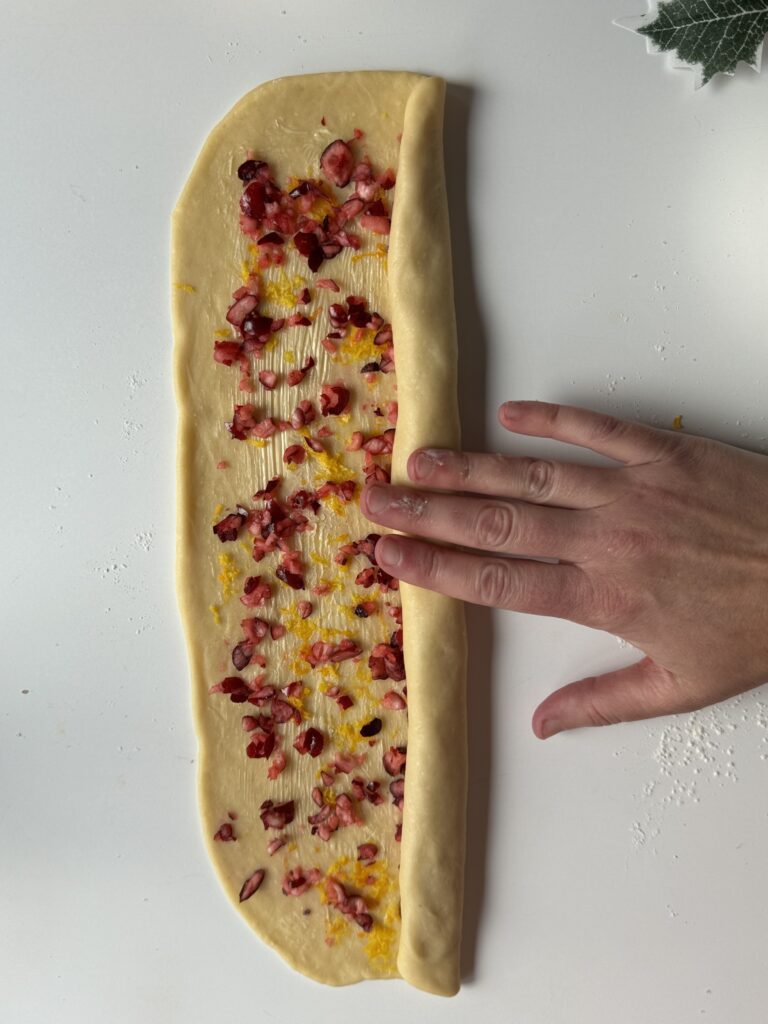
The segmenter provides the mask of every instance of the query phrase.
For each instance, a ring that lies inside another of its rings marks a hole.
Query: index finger
[[[578,407],[535,401],[514,401],[505,403],[499,409],[499,421],[510,431],[526,435],[550,438],[588,448],[598,453],[629,465],[658,461],[679,448],[680,436],[669,431],[652,428],[635,422],[625,421],[609,415]]]

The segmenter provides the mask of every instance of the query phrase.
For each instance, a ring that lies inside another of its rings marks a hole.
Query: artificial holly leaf
[[[649,42],[649,47],[657,51],[675,53],[682,65],[698,69],[700,77],[699,85],[704,85],[717,73],[733,75],[739,62],[743,61],[755,70],[759,70],[763,42],[768,29],[768,0],[663,0],[640,19],[623,20],[618,23],[645,36]]]

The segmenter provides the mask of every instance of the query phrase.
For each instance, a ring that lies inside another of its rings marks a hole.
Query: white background
[[[168,259],[169,212],[208,129],[252,86],[281,74],[362,67],[406,68],[442,74],[451,80],[447,145],[463,367],[462,407],[467,446],[505,447],[494,407],[508,396],[569,400],[668,426],[681,413],[687,428],[762,450],[766,447],[766,245],[768,222],[768,78],[746,70],[694,93],[692,76],[647,53],[643,39],[612,26],[613,18],[642,13],[644,0],[298,2],[291,0],[81,2],[4,0],[0,36],[0,272],[3,334],[0,417],[2,501],[2,697],[0,720],[0,1018],[4,1024],[258,1021],[509,1021],[515,1024],[748,1024],[765,1020],[768,956],[768,699],[763,691],[698,715],[535,741],[528,724],[534,705],[554,686],[634,657],[614,639],[557,621],[473,611],[470,688],[471,794],[465,985],[458,999],[441,1002],[393,981],[329,990],[293,974],[247,930],[218,888],[202,847],[195,805],[195,745],[188,704],[187,669],[173,591],[175,413],[171,385]]]

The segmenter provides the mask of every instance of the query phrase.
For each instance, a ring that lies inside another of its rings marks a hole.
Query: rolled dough
[[[392,165],[397,174],[388,258],[355,258],[348,249],[318,272],[338,280],[344,294],[361,294],[394,326],[399,415],[392,466],[393,482],[406,482],[406,457],[416,446],[457,446],[456,349],[449,236],[442,161],[443,81],[407,72],[351,72],[278,79],[249,92],[210,133],[173,213],[172,260],[175,378],[178,407],[178,588],[191,665],[195,719],[200,741],[199,786],[201,812],[210,854],[226,891],[251,926],[295,968],[328,985],[399,975],[420,988],[447,996],[458,990],[465,836],[466,771],[464,623],[460,603],[407,585],[401,587],[408,696],[407,734],[408,760],[402,843],[387,842],[376,870],[377,926],[370,936],[358,934],[310,892],[299,910],[294,897],[283,897],[278,880],[287,864],[328,868],[329,854],[338,877],[354,877],[353,849],[368,838],[363,827],[320,844],[305,826],[291,830],[290,844],[271,858],[263,854],[265,835],[257,812],[262,799],[286,800],[300,775],[303,790],[313,785],[317,766],[297,757],[267,791],[260,787],[237,735],[242,708],[208,692],[212,682],[233,673],[227,659],[245,609],[226,591],[240,593],[242,577],[260,572],[239,545],[219,545],[210,528],[217,502],[231,509],[284,469],[282,449],[296,438],[272,438],[262,445],[232,441],[224,428],[235,403],[248,400],[236,391],[237,375],[213,364],[212,345],[237,278],[249,242],[239,233],[236,212],[240,189],[235,170],[249,148],[268,161],[278,182],[293,174],[318,177],[317,156],[330,140],[365,130],[365,147],[378,171]],[[334,380],[347,371],[318,354],[317,331],[281,337],[274,358],[291,350],[299,367],[309,351],[318,359],[314,382]],[[315,545],[332,559],[342,530],[354,539],[373,529],[354,508],[361,525],[325,516],[314,534]],[[258,867],[272,876],[250,900],[237,904],[240,885]],[[234,809],[237,842],[218,843],[211,837]],[[351,626],[339,597],[334,615],[340,630]],[[286,315],[276,288],[268,315]],[[332,703],[314,694],[313,716]],[[375,836],[380,807],[365,818]],[[275,607],[293,604],[282,591],[272,600]],[[296,395],[285,394],[284,417]],[[231,464],[225,473],[215,468],[222,458]],[[256,368],[272,367],[269,355]],[[303,266],[309,287],[314,276]]]

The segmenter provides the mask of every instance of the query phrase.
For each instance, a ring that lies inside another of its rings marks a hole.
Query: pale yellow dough
[[[216,599],[230,584],[239,593],[243,577],[261,572],[238,545],[220,545],[210,530],[218,500],[230,508],[284,469],[280,460],[285,441],[271,439],[265,446],[229,441],[223,426],[235,402],[250,400],[236,391],[237,373],[213,373],[212,340],[225,325],[226,302],[238,283],[239,261],[248,251],[233,214],[240,189],[234,171],[249,147],[268,160],[278,182],[293,174],[318,175],[317,155],[335,137],[349,138],[356,126],[365,130],[365,146],[377,168],[395,167],[397,179],[388,261],[376,256],[355,260],[348,249],[320,271],[360,295],[392,322],[396,349],[399,413],[392,470],[394,482],[406,482],[406,457],[417,445],[457,446],[459,435],[456,395],[456,349],[450,249],[442,156],[443,81],[406,72],[353,72],[294,77],[268,82],[245,96],[209,135],[173,214],[172,264],[176,386],[179,407],[178,584],[193,677],[193,701],[200,742],[199,802],[210,853],[228,895],[236,902],[241,881],[259,866],[276,876],[282,871],[281,854],[310,868],[322,845],[306,833],[273,858],[253,857],[254,844],[266,841],[257,811],[266,791],[257,787],[236,728],[244,708],[208,694],[210,684],[233,672],[227,656],[243,610]],[[450,996],[458,990],[465,837],[466,772],[464,620],[460,603],[404,584],[401,588],[409,707],[407,722],[408,766],[402,844],[387,843],[379,879],[381,924],[372,936],[356,935],[316,897],[304,901],[312,912],[304,917],[275,883],[239,906],[248,923],[296,969],[326,984],[345,984],[367,978],[398,976],[431,992]],[[328,516],[315,535],[330,561],[345,524]],[[230,808],[238,808],[238,842],[216,844],[211,838]],[[291,349],[299,367],[311,339],[323,336],[312,328],[296,341],[280,338],[280,355]],[[339,377],[338,367],[318,359],[316,382]],[[307,782],[317,769],[302,757],[289,768]],[[287,798],[285,772],[267,794],[276,801]],[[350,619],[339,593],[336,626],[349,629]],[[288,315],[273,291],[271,315]],[[339,834],[341,851],[351,856],[355,843]],[[220,458],[232,462],[226,473],[214,468]],[[354,682],[345,662],[343,681]],[[337,945],[325,944],[330,930]],[[310,288],[313,275],[303,267]]]

